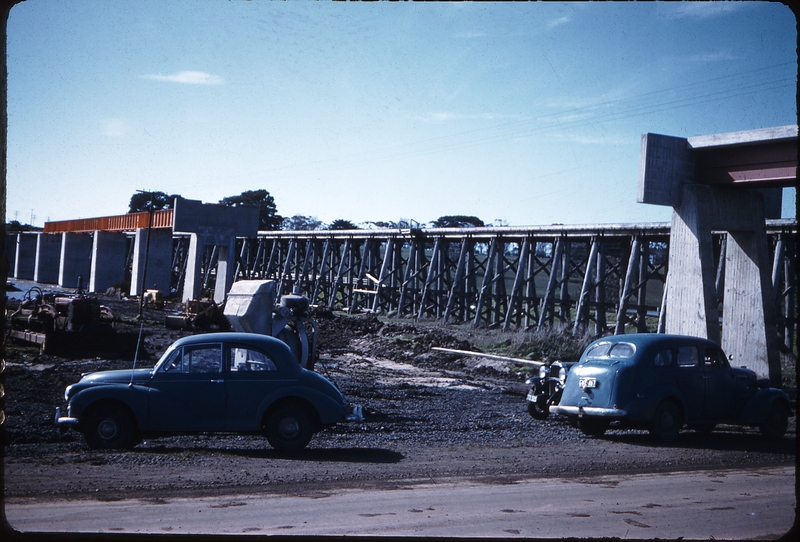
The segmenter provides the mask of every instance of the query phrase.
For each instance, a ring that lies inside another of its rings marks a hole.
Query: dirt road
[[[159,498],[113,501],[56,501],[33,505],[13,504],[6,507],[6,517],[15,530],[27,532],[90,532],[95,533],[315,535],[343,536],[350,535],[399,536],[582,538],[614,537],[644,539],[776,539],[788,532],[793,524],[796,499],[794,492],[794,467],[781,467],[749,471],[700,471],[689,473],[623,475],[525,480],[510,484],[488,484],[460,481],[443,481],[398,486],[394,489],[319,490],[300,496],[250,494],[196,498]]]

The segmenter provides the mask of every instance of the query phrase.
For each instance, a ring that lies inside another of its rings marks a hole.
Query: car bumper
[[[66,416],[62,416],[61,408],[57,406],[54,419],[55,424],[59,426],[64,426],[77,425],[79,422],[78,418],[75,418]]]
[[[560,405],[557,408],[559,414],[564,415],[581,417],[585,415],[588,416],[608,418],[622,418],[627,416],[627,411],[620,409],[616,409],[597,407],[567,406]]]

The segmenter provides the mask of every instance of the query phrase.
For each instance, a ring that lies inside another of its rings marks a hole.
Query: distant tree
[[[180,196],[175,194],[169,195],[160,191],[143,191],[134,193],[131,197],[129,207],[129,213],[141,212],[151,210],[151,202],[152,202],[152,211],[172,209],[174,205],[175,198]]]
[[[299,231],[318,230],[322,228],[323,223],[314,216],[296,215],[288,218],[284,218],[281,225],[281,230],[292,231]]]
[[[449,215],[440,217],[436,220],[431,222],[431,226],[435,228],[456,228],[479,227],[484,227],[485,225],[482,220],[474,216],[456,215]]]
[[[240,195],[223,198],[219,203],[231,206],[240,205],[256,205],[259,209],[259,230],[280,230],[284,218],[277,214],[277,208],[275,204],[274,199],[267,190],[263,189],[242,192]]]
[[[12,220],[6,224],[6,233],[13,233],[33,231],[40,231],[44,229],[42,228],[27,224],[22,224],[16,220]]]
[[[328,225],[327,230],[347,230],[360,229],[355,224],[348,220],[342,219],[337,219]]]

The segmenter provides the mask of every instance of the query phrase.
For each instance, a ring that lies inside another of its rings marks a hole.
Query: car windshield
[[[167,359],[171,357],[176,349],[175,343],[174,343],[168,347],[168,348],[159,360],[154,367],[158,369],[164,370],[164,364]]]
[[[588,358],[596,359],[600,358],[623,359],[628,358],[634,354],[635,350],[635,346],[630,343],[621,342],[617,343],[609,342],[602,342],[595,345],[588,350],[586,356]]]

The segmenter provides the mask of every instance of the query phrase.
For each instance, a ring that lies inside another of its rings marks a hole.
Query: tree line
[[[220,204],[232,206],[241,205],[250,205],[259,207],[259,230],[273,231],[278,230],[294,231],[309,230],[341,230],[371,228],[406,229],[422,226],[413,220],[385,221],[373,221],[362,223],[360,226],[350,220],[338,219],[330,223],[321,222],[317,217],[297,214],[290,217],[282,217],[278,212],[275,200],[266,189],[244,191],[238,195],[226,197],[220,200]],[[182,196],[176,194],[170,194],[160,191],[138,191],[130,198],[129,213],[173,209],[175,198]],[[474,216],[464,215],[446,215],[428,223],[432,227],[482,227],[487,226],[482,220]]]

